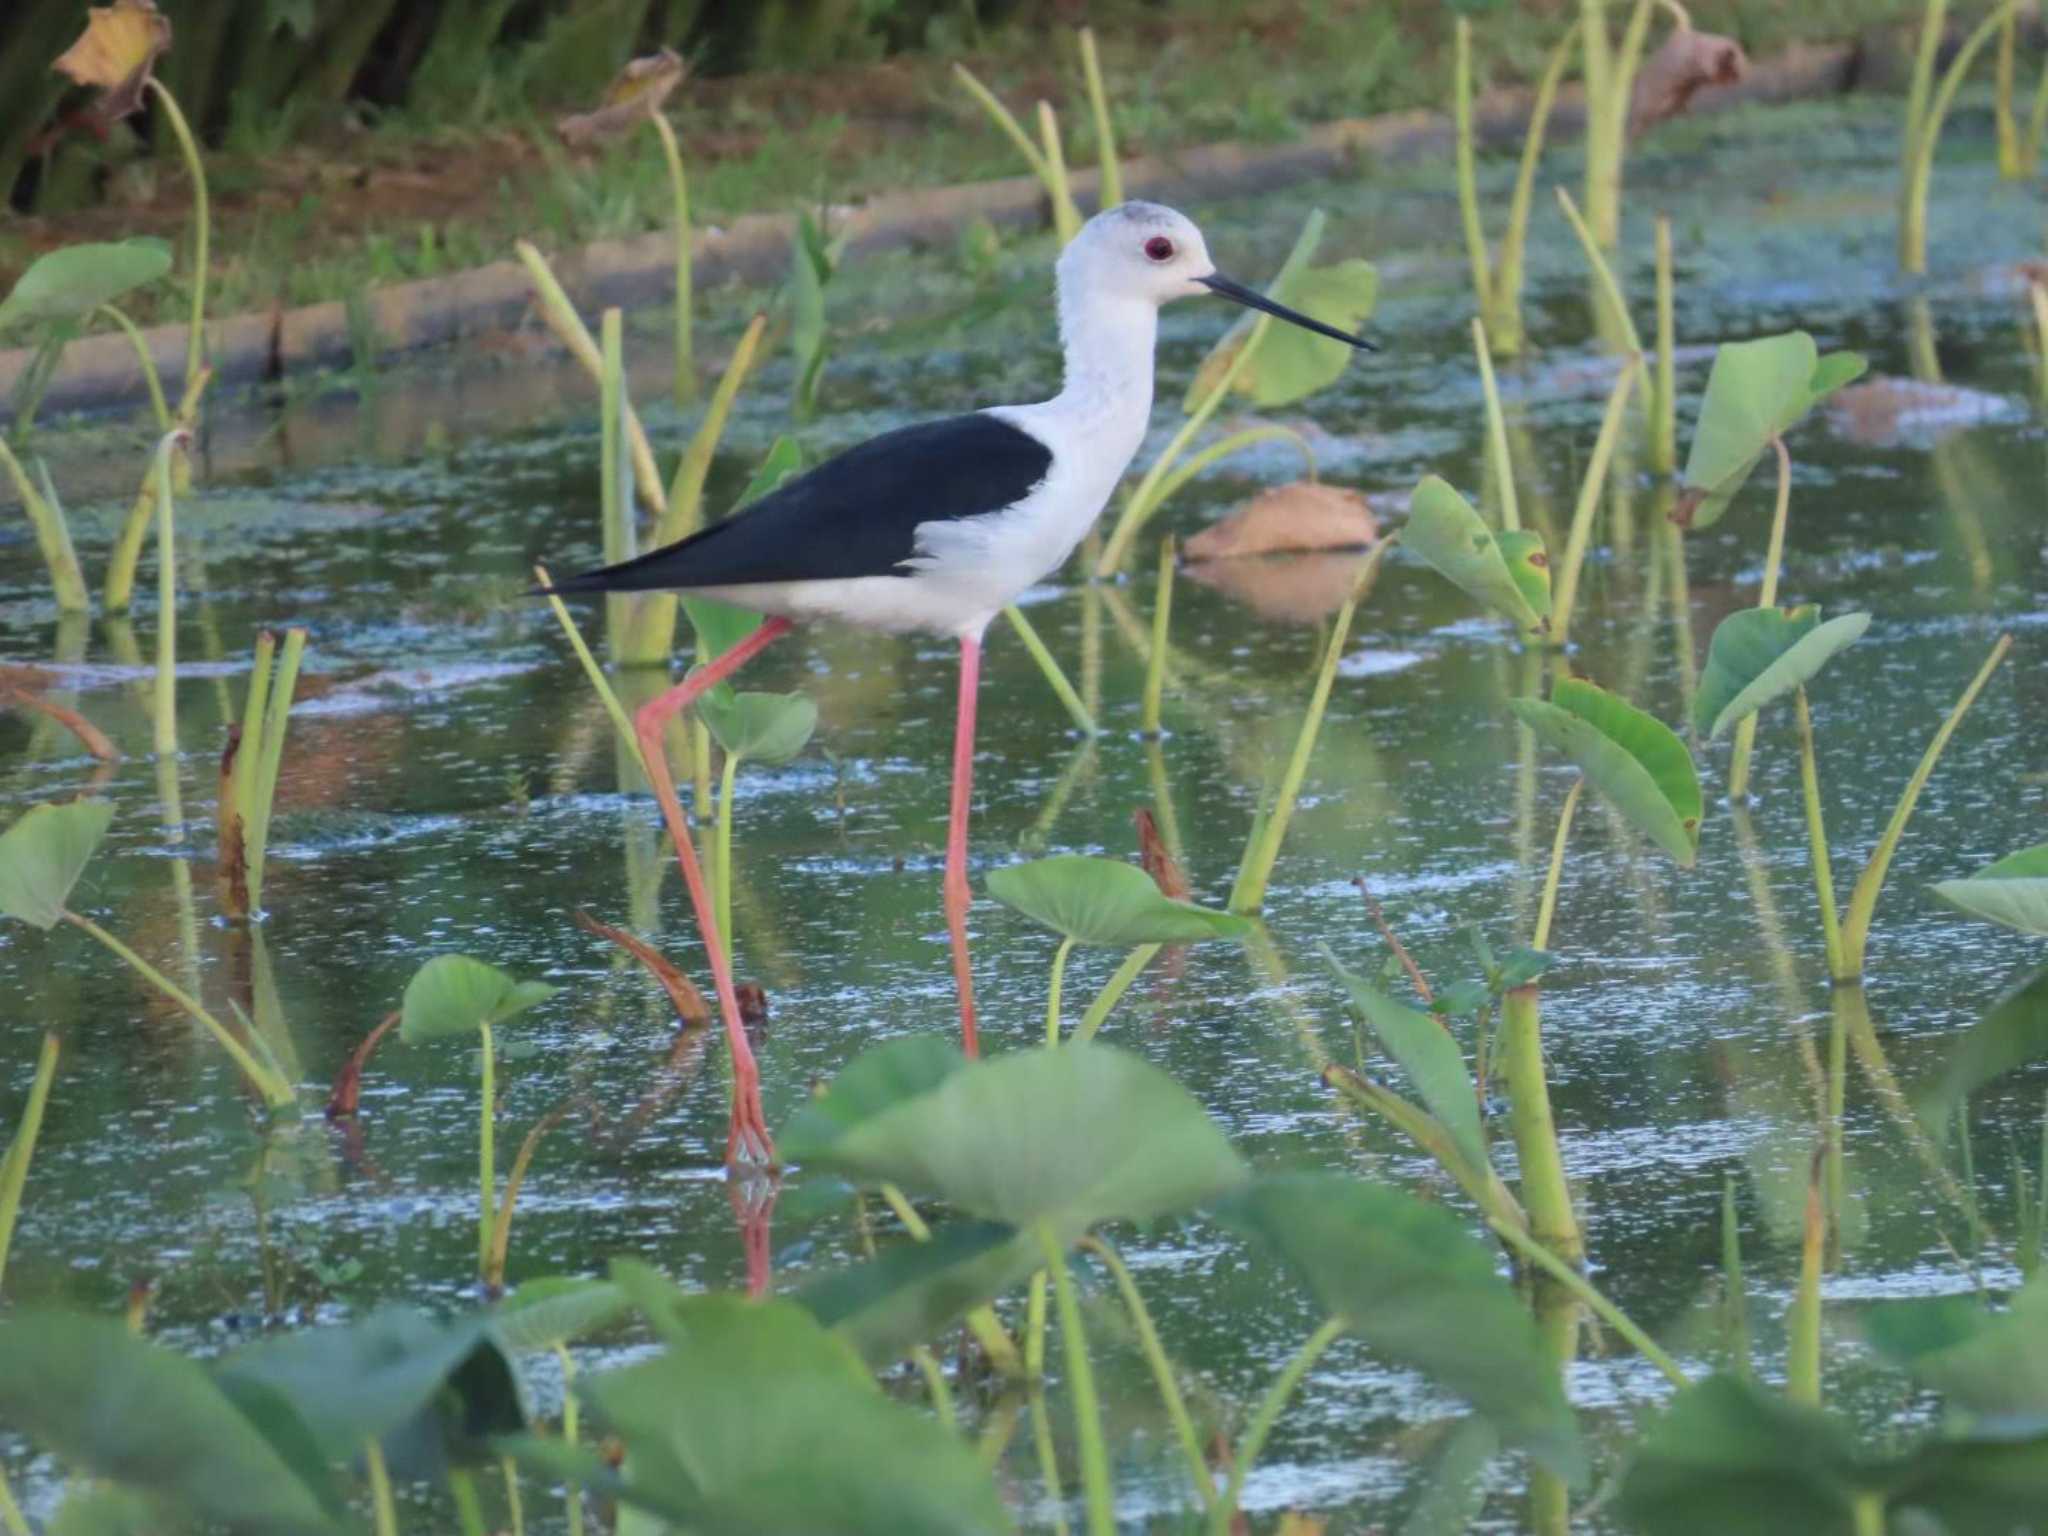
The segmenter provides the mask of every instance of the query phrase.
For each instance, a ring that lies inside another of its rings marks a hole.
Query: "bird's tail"
[[[563,596],[687,589],[693,585],[686,567],[691,563],[684,552],[698,539],[716,529],[707,529],[690,538],[648,552],[628,560],[552,579],[547,585],[537,584],[527,590],[530,596]]]

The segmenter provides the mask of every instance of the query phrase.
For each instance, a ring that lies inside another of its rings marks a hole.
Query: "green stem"
[[[1661,477],[1676,473],[1675,306],[1671,226],[1669,216],[1658,215],[1654,223],[1655,255],[1655,303],[1656,361],[1650,468]]]
[[[1870,924],[1889,865],[1918,799],[1950,738],[2010,648],[2013,640],[2009,634],[2001,637],[1934,737],[1899,799],[1884,833],[1854,885],[1843,926],[1842,970],[1834,978],[1841,982],[1862,976]]]
[[[1820,1282],[1825,1224],[1823,1213],[1819,1161],[1817,1157],[1809,1179],[1804,1215],[1800,1274],[1792,1311],[1787,1321],[1788,1343],[1786,1396],[1792,1403],[1815,1407],[1821,1404]]]
[[[1089,1536],[1114,1536],[1115,1526],[1113,1499],[1107,1451],[1085,1331],[1074,1285],[1062,1250],[1048,1224],[1039,1223],[1036,1234],[1050,1274],[1062,1332],[1063,1351],[1073,1405]]]
[[[728,752],[722,759],[716,837],[715,898],[720,937],[730,963],[732,938],[731,915],[733,884],[733,814],[735,805],[736,777],[741,760],[740,754]]]
[[[1946,115],[1977,53],[1994,35],[2006,16],[2015,11],[2020,0],[2009,0],[1993,9],[1969,36],[1953,58],[1912,139],[1910,159],[1904,185],[1900,229],[1900,260],[1902,272],[1916,275],[1924,273],[1926,264],[1926,210],[1934,158]],[[1922,49],[1928,48],[1928,38],[1923,33]],[[1918,81],[1919,62],[1916,58],[1916,86]]]
[[[1013,603],[1001,610],[1082,735],[1092,737],[1099,734],[1096,722],[1055,658],[1025,614]]]
[[[192,184],[194,207],[194,247],[192,289],[185,380],[188,389],[201,372],[204,350],[205,297],[210,266],[210,207],[207,183],[199,147],[183,114],[169,89],[153,77],[148,82],[177,140]]]
[[[1025,1373],[1016,1348],[989,1306],[985,1304],[967,1314],[966,1323],[998,1371],[1012,1379]],[[879,1193],[913,1241],[928,1242],[931,1235],[929,1226],[910,1204],[897,1186],[884,1181],[879,1187]]]
[[[1057,237],[1063,246],[1071,242],[1079,233],[1082,221],[1073,198],[1056,114],[1047,102],[1040,100],[1035,109]]]
[[[1788,521],[1790,486],[1790,459],[1782,438],[1774,435],[1772,439],[1777,461],[1777,483],[1776,498],[1758,606],[1769,608],[1776,605]],[[1751,713],[1738,724],[1732,753],[1729,782],[1729,797],[1739,803],[1747,797],[1752,755],[1757,725],[1757,716]]]
[[[1722,1251],[1725,1329],[1729,1354],[1735,1374],[1746,1379],[1753,1374],[1748,1332],[1746,1295],[1736,1203],[1734,1174],[1724,1174],[1722,1210]]]
[[[1084,1014],[1072,1036],[1076,1042],[1085,1042],[1093,1038],[1117,1003],[1163,946],[1156,943],[1136,945],[1101,989]]]
[[[921,1345],[912,1347],[911,1358],[924,1379],[936,1419],[950,1432],[957,1428],[957,1416],[951,1391],[942,1369],[928,1348]]]
[[[1580,574],[1608,468],[1616,446],[1627,401],[1641,363],[1624,367],[1611,393],[1580,490],[1560,569],[1556,573],[1550,625],[1552,645],[1562,650],[1567,644]]]
[[[8,1536],[34,1536],[24,1515],[12,1493],[5,1474],[4,1467],[0,1467],[0,1530],[4,1530]]]
[[[1584,789],[1585,779],[1581,776],[1574,780],[1560,813],[1550,860],[1541,894],[1538,914],[1531,942],[1532,948],[1540,951],[1547,948],[1555,911],[1565,849],[1575,810]]]
[[[1169,536],[1161,541],[1156,580],[1151,632],[1151,651],[1148,657],[1141,712],[1141,733],[1157,737],[1162,729],[1161,716],[1165,666],[1176,563],[1176,542]]]
[[[562,1436],[566,1445],[574,1447],[578,1442],[580,1432],[578,1399],[574,1385],[576,1370],[574,1359],[564,1342],[557,1341],[553,1347],[561,1369],[564,1384]],[[569,1536],[583,1536],[584,1526],[581,1486],[572,1482],[565,1487],[565,1503]]]
[[[265,691],[264,710],[257,739],[257,755],[248,792],[248,808],[243,824],[249,902],[252,912],[260,912],[267,859],[267,844],[297,676],[307,640],[307,631],[301,627],[288,630],[276,670]]]
[[[1049,168],[1044,157],[1018,121],[981,81],[962,65],[956,64],[953,71],[955,79],[982,107],[996,125],[1021,153],[1031,171],[1051,192],[1053,184]]]
[[[8,1257],[28,1174],[61,1054],[61,1039],[53,1030],[44,1033],[36,1070],[19,1125],[4,1157],[0,1159],[0,1283],[4,1283]]]
[[[1068,1528],[1064,1511],[1064,1494],[1053,1433],[1044,1393],[1044,1368],[1048,1273],[1042,1269],[1033,1274],[1028,1292],[1025,1364],[1035,1445],[1046,1496],[1054,1508],[1054,1536],[1066,1536]]]
[[[1525,1232],[1508,1223],[1490,1219],[1489,1226],[1521,1256],[1568,1290],[1665,1375],[1673,1386],[1682,1390],[1691,1382],[1674,1359],[1576,1269],[1562,1261]]]
[[[1278,424],[1266,424],[1247,428],[1222,438],[1189,457],[1161,477],[1151,495],[1149,516],[1173,497],[1184,485],[1229,455],[1262,442],[1285,440],[1292,442],[1302,454],[1305,475],[1313,480],[1317,469],[1313,451],[1306,438],[1294,428]]]
[[[128,338],[138,360],[150,399],[159,434],[171,432],[174,423],[154,359],[142,334],[129,317],[116,305],[110,302],[99,305],[99,310],[113,320]]]
[[[1173,1427],[1195,1488],[1204,1508],[1213,1508],[1217,1497],[1213,1479],[1202,1454],[1200,1441],[1174,1371],[1145,1302],[1119,1252],[1105,1240],[1092,1235],[1083,1239],[1080,1245],[1096,1255],[1111,1272],[1152,1373],[1162,1404]]]
[[[697,393],[693,338],[693,234],[685,169],[675,132],[665,116],[658,112],[649,115],[660,141],[670,182],[673,206],[672,231],[676,247],[674,286],[674,399],[679,410],[694,401]]]
[[[473,1475],[466,1468],[457,1467],[448,1469],[447,1484],[456,1506],[460,1528],[464,1536],[487,1536],[488,1528],[484,1519],[480,1499]]]
[[[394,1496],[387,1463],[380,1442],[374,1437],[365,1441],[364,1454],[372,1501],[375,1536],[397,1536],[398,1529]]]
[[[280,1109],[296,1102],[292,1087],[283,1081],[276,1071],[260,1063],[242,1043],[192,997],[109,932],[77,912],[65,908],[61,917],[89,934],[142,975],[155,988],[207,1030],[227,1054],[269,1108]]]
[[[510,1456],[500,1458],[500,1468],[505,1490],[511,1536],[524,1536],[523,1503],[518,1485],[516,1464]]]
[[[583,638],[571,614],[558,596],[548,593],[547,600],[566,635],[574,653],[593,686],[634,762],[640,764],[644,772],[636,731],[621,702]],[[550,586],[550,578],[545,566],[534,567],[535,580],[543,587]]]
[[[1267,1390],[1243,1436],[1222,1498],[1210,1506],[1209,1536],[1228,1536],[1250,1471],[1285,1406],[1313,1365],[1344,1331],[1346,1325],[1341,1317],[1330,1317],[1312,1334],[1275,1378]]]
[[[1494,286],[1477,193],[1473,119],[1470,20],[1461,14],[1456,20],[1453,71],[1453,100],[1456,141],[1456,179],[1461,219],[1476,301],[1482,318],[1492,312]]]
[[[68,526],[60,508],[48,501],[29,479],[19,461],[4,439],[0,439],[0,464],[5,466],[28,516],[51,579],[54,597],[62,612],[87,612],[91,602]]]
[[[1830,975],[1840,975],[1843,969],[1843,943],[1819,786],[1814,733],[1807,697],[1802,686],[1794,692],[1799,739],[1801,780],[1812,865]]]
[[[1904,125],[1901,137],[1901,171],[1903,179],[1910,179],[1924,123],[1941,41],[1945,28],[1948,0],[1925,0],[1904,113]]]
[[[1492,287],[1493,306],[1486,319],[1490,342],[1501,357],[1513,357],[1521,352],[1524,340],[1520,304],[1524,283],[1524,254],[1533,201],[1535,178],[1551,113],[1580,24],[1574,21],[1553,48],[1538,86],[1532,106],[1506,227],[1498,252]]]
[[[481,1106],[480,1115],[479,1173],[480,1195],[479,1226],[479,1272],[487,1274],[493,1238],[495,1195],[494,1137],[495,1117],[495,1064],[494,1035],[490,1023],[484,1022],[479,1029],[481,1054],[480,1087]]]
[[[635,552],[635,525],[623,481],[621,447],[626,394],[624,379],[622,311],[614,306],[603,311],[600,321],[601,370],[600,379],[600,530],[602,559],[607,566],[629,559]],[[615,592],[605,598],[606,636],[613,655],[617,656],[627,637],[627,627],[635,610],[632,596]]]
[[[157,504],[159,579],[159,611],[153,707],[154,749],[160,759],[176,759],[178,747],[175,691],[177,660],[176,633],[176,578],[173,499],[169,459],[176,437],[167,433],[158,450],[155,467]]]
[[[1999,29],[1995,73],[1995,94],[1994,113],[1999,171],[2001,179],[2016,180],[2026,175],[2019,126],[2014,109],[2016,63],[2017,15],[2008,10]]]
[[[1046,1042],[1049,1047],[1056,1047],[1060,1042],[1062,984],[1067,960],[1075,941],[1072,936],[1064,936],[1057,948],[1052,964],[1048,992],[1046,1027]]]
[[[1618,282],[1601,251],[1602,243],[1563,186],[1556,188],[1557,198],[1580,244],[1598,288],[1621,338],[1629,359],[1639,363],[1645,351]]]
[[[1472,333],[1482,386],[1487,425],[1487,452],[1498,494],[1502,529],[1512,531],[1521,527],[1518,497],[1504,414],[1500,399],[1485,324],[1476,317],[1472,323]],[[1460,28],[1466,25],[1461,17]]]
[[[1565,1176],[1545,1075],[1540,1034],[1540,991],[1533,984],[1512,990],[1504,995],[1496,1058],[1510,1101],[1510,1120],[1521,1172],[1521,1200],[1529,1218],[1530,1234],[1570,1266],[1584,1262],[1583,1240]]]
[[[1098,205],[1101,210],[1119,206],[1124,200],[1113,127],[1092,29],[1084,26],[1078,30],[1077,38],[1098,146],[1099,168]]]

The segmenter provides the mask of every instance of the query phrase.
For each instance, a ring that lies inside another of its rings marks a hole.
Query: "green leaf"
[[[1336,1173],[1304,1172],[1261,1177],[1214,1207],[1219,1220],[1268,1244],[1299,1275],[1320,1305],[1382,1354],[1421,1370],[1435,1382],[1465,1398],[1508,1439],[1573,1481],[1585,1471],[1584,1453],[1560,1377],[1528,1310],[1496,1271],[1492,1254],[1450,1213],[1397,1190]]]
[[[1068,1242],[1100,1222],[1117,1219],[1143,1220],[1192,1205],[1235,1185],[1245,1176],[1242,1162],[1200,1104],[1159,1068],[1114,1047],[1092,1042],[1004,1055],[966,1065],[932,1089],[843,1130],[831,1142],[802,1148],[808,1161],[868,1183],[888,1182],[940,1195],[966,1214],[1026,1229],[1043,1220]]]
[[[1944,1068],[1931,1087],[1916,1095],[1916,1112],[1937,1145],[1946,1145],[1948,1117],[1971,1093],[2015,1067],[2048,1057],[2048,965],[2043,965],[2008,988],[1983,1019],[1964,1032],[1949,1051]]]
[[[737,511],[770,494],[804,470],[804,458],[801,447],[794,437],[785,434],[777,437],[735,502],[732,510]],[[719,604],[735,613],[750,612],[727,604]],[[754,622],[759,623],[759,614],[751,614]]]
[[[892,1247],[871,1262],[808,1282],[793,1299],[853,1345],[870,1365],[878,1368],[891,1364],[974,1309],[1014,1288],[1045,1262],[1034,1239],[1002,1223],[955,1221],[944,1224],[926,1242],[906,1242]]]
[[[1695,700],[1694,723],[1700,734],[1715,738],[1731,726],[1812,679],[1833,656],[1863,636],[1871,620],[1869,613],[1850,613],[1822,623],[1816,605],[1786,609],[1757,607],[1729,614],[1715,630]]]
[[[500,1022],[552,996],[559,989],[539,982],[518,982],[493,966],[466,956],[448,955],[429,960],[411,979],[404,995],[400,1028],[401,1040],[412,1043],[476,1034],[482,1027]]]
[[[1548,952],[1518,947],[1507,954],[1499,967],[1498,984],[1502,990],[1512,990],[1529,984],[1553,967],[1557,957]]]
[[[1598,686],[1578,679],[1559,680],[1548,702],[1526,697],[1509,700],[1509,708],[1541,737],[1576,762],[1594,787],[1606,795],[1626,819],[1686,868],[1695,863],[1703,805],[1696,767],[1682,741],[1659,721]]]
[[[1455,1146],[1479,1176],[1490,1166],[1474,1086],[1461,1050],[1449,1031],[1435,1019],[1387,996],[1344,967],[1327,944],[1322,946],[1323,957],[1384,1049],[1401,1067],[1429,1112],[1446,1128]]]
[[[1502,559],[1524,598],[1537,613],[1546,617],[1551,613],[1552,597],[1551,572],[1546,549],[1541,534],[1532,529],[1502,530],[1496,537]]]
[[[788,762],[800,754],[814,733],[819,719],[816,702],[802,693],[734,692],[714,688],[700,697],[698,713],[723,750],[733,756],[770,765]]]
[[[1259,322],[1259,316],[1247,311],[1233,323],[1197,366],[1183,401],[1183,410],[1191,415],[1210,397],[1247,344]],[[1265,292],[1283,303],[1290,285],[1307,267],[1320,242],[1326,219],[1320,208],[1311,211],[1286,259]],[[1285,324],[1274,319],[1265,327],[1266,342]]]
[[[514,1294],[501,1303],[494,1315],[496,1335],[505,1348],[517,1353],[547,1350],[612,1323],[628,1310],[628,1300],[620,1288],[611,1282],[587,1277],[549,1276],[522,1282]]]
[[[196,1520],[253,1533],[327,1532],[334,1529],[331,1489],[309,1486],[196,1362],[139,1340],[118,1320],[39,1311],[0,1324],[0,1419],[76,1469],[158,1499]]]
[[[1641,1438],[1622,1481],[1615,1509],[1626,1525],[1654,1536],[1849,1536],[1855,1499],[1862,1490],[1856,1450],[1847,1427],[1817,1410],[1796,1406],[1754,1384],[1718,1374],[1679,1393],[1660,1420]]]
[[[111,803],[102,800],[78,800],[63,804],[41,804],[28,809],[0,838],[0,911],[47,931],[59,921],[71,892],[108,827],[114,812]]]
[[[2040,1529],[2042,1509],[2048,1508],[2048,1434],[2036,1434],[1969,1441],[1940,1441],[1920,1448],[1893,1484],[1889,1507],[1893,1517],[1887,1529],[1903,1533],[1929,1531],[1926,1516],[1940,1523],[1934,1529],[1959,1536],[2003,1536]],[[1898,1516],[1907,1509],[1924,1517],[1913,1524]]]
[[[1681,520],[1698,529],[1717,522],[1773,440],[1790,430],[1819,400],[1861,375],[1867,365],[1859,355],[1840,353],[1821,358],[1811,337],[1803,331],[1723,345],[1717,349],[1682,481]]]
[[[1251,930],[1249,920],[1164,896],[1150,876],[1136,866],[1117,860],[1078,855],[1062,855],[996,870],[986,878],[989,894],[1048,928],[1086,946],[1127,947],[1148,943],[1181,943],[1240,936]]]
[[[172,267],[171,249],[163,240],[141,237],[120,242],[77,244],[44,254],[29,266],[0,307],[0,328],[16,322],[41,322],[78,317],[134,289],[162,278]]]
[[[1539,628],[1549,611],[1546,559],[1540,607],[1525,577],[1518,581],[1497,538],[1469,502],[1440,477],[1427,476],[1417,486],[1411,499],[1409,520],[1402,533],[1402,545],[1484,606],[1499,612],[1523,628]],[[1516,563],[1531,572],[1534,555],[1518,543]],[[1537,537],[1535,554],[1541,554],[1541,540]]]
[[[1978,1427],[1995,1431],[1998,1420],[2048,1423],[2048,1275],[2041,1275],[2018,1291],[2007,1311],[1994,1313],[1976,1296],[1951,1296],[1884,1303],[1869,1309],[1862,1318],[1865,1335],[1875,1351],[1945,1397],[1952,1412],[1987,1421]]]
[[[894,1039],[866,1050],[838,1072],[827,1091],[800,1110],[779,1137],[785,1155],[798,1164],[807,1162],[844,1133],[901,1103],[930,1092],[967,1063],[958,1046],[942,1035],[922,1034]]]
[[[1936,893],[1966,913],[2034,935],[2048,936],[2048,844],[2041,844],[2009,855],[1970,877],[1940,882],[1933,887]]]
[[[1293,404],[1331,385],[1343,374],[1356,349],[1276,319],[1270,322],[1257,352],[1235,382],[1235,393],[1250,397],[1256,405],[1271,408]],[[1306,268],[1277,286],[1277,300],[1335,328],[1356,334],[1374,311],[1378,294],[1378,274],[1372,263],[1354,257],[1329,266]],[[1248,313],[1239,323],[1247,332],[1257,317]]]
[[[104,1483],[69,1484],[62,1502],[46,1527],[46,1536],[162,1536],[162,1514],[151,1500],[126,1488]]]

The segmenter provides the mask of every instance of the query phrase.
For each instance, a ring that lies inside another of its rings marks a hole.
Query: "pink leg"
[[[758,1072],[740,1017],[733,981],[717,927],[716,910],[707,890],[667,762],[664,737],[666,723],[709,688],[728,677],[792,627],[787,618],[770,618],[741,643],[636,711],[635,724],[643,762],[673,842],[708,955],[734,1069],[734,1091],[727,1154],[728,1167],[752,1160],[773,1167],[774,1153],[761,1105]]]
[[[963,1050],[970,1059],[979,1055],[972,977],[966,935],[966,918],[971,898],[966,867],[980,651],[979,635],[963,635],[960,641],[961,655],[944,897],[961,1018]]]

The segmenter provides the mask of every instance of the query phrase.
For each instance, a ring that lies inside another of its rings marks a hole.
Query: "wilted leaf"
[[[1378,540],[1378,526],[1365,496],[1354,490],[1306,480],[1264,490],[1245,505],[1189,539],[1184,546],[1185,559],[1203,561],[1291,551],[1362,548]]]
[[[1682,741],[1658,720],[1598,686],[1579,679],[1563,678],[1555,685],[1550,702],[1529,698],[1510,699],[1508,707],[1540,736],[1575,761],[1595,788],[1608,797],[1627,820],[1686,868],[1695,863],[1703,806],[1696,766]]]
[[[992,871],[986,881],[989,894],[1054,931],[1085,945],[1125,947],[1149,943],[1181,943],[1240,936],[1250,930],[1249,919],[1166,898],[1143,870],[1118,860],[1078,855],[1062,855]]]
[[[819,717],[816,702],[802,693],[734,692],[721,698],[717,689],[700,696],[698,713],[724,752],[736,757],[764,764],[786,763],[800,754],[813,736]]]
[[[38,804],[22,815],[0,838],[0,912],[47,931],[59,921],[71,892],[111,821],[113,809],[109,801],[79,800],[60,805]]]
[[[1172,900],[1188,900],[1191,894],[1191,886],[1160,832],[1152,812],[1141,805],[1133,814],[1138,841],[1141,866],[1163,895]]]
[[[618,927],[601,923],[579,908],[573,915],[577,924],[585,930],[619,947],[640,961],[668,995],[680,1021],[685,1027],[698,1028],[709,1026],[712,1018],[710,1006],[698,987],[651,944]]]
[[[2041,844],[2005,857],[1968,878],[1940,882],[1933,887],[1936,893],[1966,913],[2033,935],[2048,936],[2048,844]]]
[[[1747,71],[1748,61],[1738,41],[1683,25],[1674,28],[1660,48],[1641,62],[1630,102],[1629,133],[1634,136],[1661,122],[1683,114],[1701,88],[1738,84]]]
[[[1440,477],[1426,476],[1418,485],[1411,500],[1409,520],[1402,534],[1402,545],[1483,605],[1498,611],[1523,628],[1539,628],[1549,612],[1547,602],[1540,608],[1532,599],[1532,591],[1511,572],[1499,541],[1468,501]],[[1534,555],[1518,540],[1517,563],[1528,566]]]
[[[1323,957],[1384,1050],[1398,1063],[1427,1110],[1447,1129],[1454,1146],[1479,1175],[1490,1166],[1474,1085],[1461,1050],[1449,1031],[1437,1020],[1386,995],[1341,964],[1326,943]]]
[[[657,112],[686,74],[686,63],[680,55],[664,46],[658,53],[629,61],[605,91],[596,111],[561,118],[555,127],[559,137],[571,148],[583,149],[623,135]]]
[[[1870,622],[1869,613],[1850,613],[1822,623],[1817,606],[1809,605],[1791,609],[1755,608],[1732,613],[1717,626],[1695,699],[1694,726],[1703,735],[1713,737],[1810,680],[1833,656],[1862,637]]]
[[[171,46],[171,22],[157,11],[154,0],[115,0],[114,5],[89,8],[86,31],[51,66],[78,84],[103,92],[96,110],[102,121],[113,122],[137,110],[157,58]]]
[[[119,242],[77,244],[44,254],[28,267],[0,307],[0,329],[17,322],[39,323],[79,317],[137,288],[159,280],[171,269],[172,257],[169,246],[159,239],[139,237]]]
[[[1862,374],[1867,365],[1861,356],[1841,352],[1821,358],[1810,334],[1798,331],[1751,341],[1722,344],[1716,352],[1682,481],[1682,492],[1670,516],[1683,526],[1703,529],[1718,521],[1773,440],[1788,432],[1818,401]]]
[[[412,978],[404,995],[399,1036],[409,1044],[471,1034],[525,1010],[553,995],[559,989],[539,982],[517,982],[497,968],[463,955],[446,955],[427,962]]]

